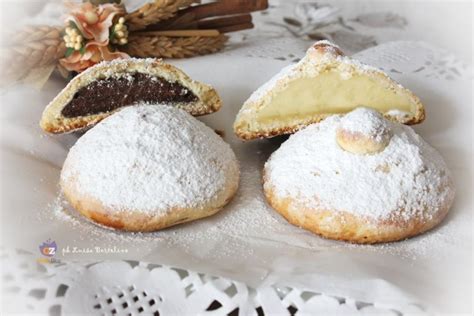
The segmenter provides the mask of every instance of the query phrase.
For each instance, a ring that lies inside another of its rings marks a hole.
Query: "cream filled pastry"
[[[377,110],[389,119],[406,124],[413,124],[421,122],[424,118],[424,108],[419,99],[410,91],[400,85],[379,69],[363,64],[358,61],[344,55],[338,47],[327,41],[319,41],[310,48],[303,59],[296,64],[288,66],[252,94],[242,107],[237,116],[234,125],[234,131],[241,139],[249,139],[269,137],[292,133],[308,125],[319,121],[331,115],[346,113],[359,106],[366,106]]]
[[[140,104],[166,104],[180,108],[195,116],[212,113],[220,109],[221,101],[216,91],[210,86],[193,80],[177,68],[158,59],[142,59],[130,58],[103,62],[88,69],[74,78],[54,99],[45,109],[41,118],[40,125],[45,131],[53,133],[65,133],[90,127],[98,122],[123,107]]]
[[[317,124],[313,124],[294,134],[273,153],[264,168],[264,191],[269,204],[291,223],[328,238],[360,243],[373,243],[395,241],[420,234],[439,224],[447,214],[453,202],[455,192],[451,174],[439,153],[427,143],[408,126],[386,120],[377,111],[366,108],[359,108],[343,116],[332,116]]]
[[[123,109],[104,120],[84,134],[71,149],[65,161],[61,174],[60,184],[66,198],[74,208],[88,218],[100,224],[119,229],[131,231],[151,231],[209,216],[219,211],[231,200],[237,190],[239,181],[239,166],[231,147],[226,143],[213,130],[184,111],[170,106],[162,105],[140,105]]]

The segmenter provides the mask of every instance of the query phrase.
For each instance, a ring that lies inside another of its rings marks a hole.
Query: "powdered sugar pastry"
[[[211,201],[225,187],[226,181],[238,181],[238,164],[231,148],[211,129],[185,112],[169,106],[141,105],[124,109],[106,119],[81,137],[71,149],[63,169],[61,181],[65,182],[72,177],[85,194],[100,201],[104,206],[120,211],[125,210],[136,210],[146,212],[166,211],[174,207],[198,207],[206,201]]]
[[[407,221],[413,218],[430,219],[445,201],[453,198],[452,179],[444,161],[437,151],[429,145],[408,126],[386,121],[393,134],[387,147],[381,152],[371,155],[360,155],[345,151],[336,143],[336,131],[341,124],[342,116],[333,116],[318,124],[313,124],[291,136],[271,157],[265,166],[266,180],[265,186],[270,186],[280,198],[297,197],[309,205],[335,211],[346,212],[376,220],[394,219]],[[373,132],[361,124],[368,124],[357,119],[360,115],[353,115],[354,119],[350,124],[344,120],[344,127],[359,132]]]

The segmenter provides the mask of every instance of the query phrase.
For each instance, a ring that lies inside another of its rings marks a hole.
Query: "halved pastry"
[[[318,122],[331,115],[349,112],[360,105],[375,109],[384,114],[386,118],[406,124],[415,124],[423,121],[425,115],[423,106],[418,98],[410,91],[393,80],[380,70],[363,64],[344,55],[338,47],[327,41],[318,41],[307,52],[305,57],[297,64],[288,66],[253,93],[240,110],[234,124],[234,131],[241,139],[250,139],[270,137],[283,134],[290,134],[312,123]]]
[[[103,62],[85,71],[74,78],[69,83],[44,110],[41,120],[40,125],[46,132],[57,133],[69,132],[92,126],[121,108],[132,105],[148,103],[153,104],[168,104],[182,109],[195,116],[213,113],[221,108],[221,100],[216,91],[210,86],[193,80],[177,68],[158,59],[141,59],[131,58]]]

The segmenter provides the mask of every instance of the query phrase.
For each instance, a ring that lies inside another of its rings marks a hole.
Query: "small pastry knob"
[[[329,54],[335,57],[338,56],[344,56],[344,54],[340,48],[336,45],[326,40],[320,40],[322,41],[318,41],[309,48],[307,54],[312,57],[315,58],[320,58],[325,55]]]
[[[385,147],[389,144],[392,135],[389,122],[377,111],[364,107],[360,107],[345,115],[341,120],[340,124],[336,131],[336,140],[340,147],[349,152],[356,154],[374,154],[383,151]]]

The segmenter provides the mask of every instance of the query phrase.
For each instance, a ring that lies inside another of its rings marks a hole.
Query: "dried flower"
[[[128,43],[128,30],[126,25],[125,24],[125,18],[121,17],[120,17],[118,21],[113,27],[113,32],[112,43],[120,45],[124,45]]]
[[[67,57],[62,59],[59,61],[62,66],[69,71],[81,72],[94,65],[102,61],[112,60],[119,58],[128,58],[129,56],[125,53],[117,51],[113,52],[109,50],[108,46],[100,46],[93,43],[89,43],[85,45],[84,52],[76,51]]]
[[[71,48],[75,50],[80,50],[82,47],[84,39],[77,29],[71,27],[67,27],[65,30],[66,35],[63,38],[65,42],[67,48]]]
[[[71,10],[70,15],[66,18],[66,22],[72,22],[78,29],[83,36],[88,40],[93,40],[100,43],[108,42],[109,36],[109,30],[112,25],[115,16],[121,16],[125,14],[125,10],[122,6],[114,4],[105,4],[96,6],[88,2],[81,4],[75,4],[69,3],[68,6]]]
[[[130,57],[125,53],[112,51],[109,46],[110,32],[115,17],[123,15],[125,12],[123,6],[112,4],[105,4],[96,6],[88,2],[80,4],[69,3],[70,13],[65,20],[70,26],[66,28],[66,33],[64,40],[68,49],[64,58],[59,61],[66,70],[80,72],[97,63],[104,60],[110,60],[118,58],[125,58]],[[117,43],[122,45],[127,43],[128,32],[125,24],[125,20],[122,16],[113,28],[114,33],[113,39],[117,38]]]

